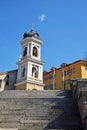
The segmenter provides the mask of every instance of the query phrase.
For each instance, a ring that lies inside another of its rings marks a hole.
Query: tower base
[[[40,84],[35,84],[27,83],[23,83],[25,84],[15,85],[15,90],[44,90],[44,84],[38,85]]]

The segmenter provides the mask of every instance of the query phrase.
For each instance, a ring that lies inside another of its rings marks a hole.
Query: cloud
[[[43,14],[39,16],[38,19],[39,20],[41,21],[39,22],[43,22],[44,21],[46,16],[44,15],[46,14]]]

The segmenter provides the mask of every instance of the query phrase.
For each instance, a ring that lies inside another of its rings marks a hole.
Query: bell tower
[[[41,60],[41,49],[42,41],[41,41],[38,33],[31,29],[32,30],[28,33],[25,33],[23,36],[23,40],[21,41],[22,51],[22,57],[20,61],[18,63],[17,61],[18,69],[17,80],[15,85],[15,89],[18,90],[42,90],[44,89],[43,78],[43,62]]]

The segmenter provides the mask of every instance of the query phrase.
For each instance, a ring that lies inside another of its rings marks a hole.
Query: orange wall
[[[87,78],[87,67],[86,67],[82,65],[81,68],[82,71],[81,72],[82,78]]]
[[[64,77],[64,81],[69,80],[73,78],[86,78],[87,76],[87,71],[85,71],[85,66],[84,66],[82,61],[78,62],[76,62],[66,66],[65,68],[64,66],[64,71],[66,71],[66,75]],[[58,70],[57,68],[55,72],[56,76],[54,80],[54,81],[56,84],[55,89],[62,89],[63,88],[62,85],[62,68],[59,68]],[[47,73],[44,75],[44,82],[45,86],[47,86],[51,85],[51,88],[53,83],[52,72],[51,71]],[[65,84],[66,89],[69,89],[70,85],[69,87],[69,83],[68,85],[66,81],[66,86]],[[68,71],[71,70],[72,68],[72,74],[67,74]],[[76,72],[73,72],[73,68],[75,71]],[[46,79],[48,80],[45,80]]]

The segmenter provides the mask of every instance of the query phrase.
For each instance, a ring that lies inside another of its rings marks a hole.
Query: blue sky
[[[44,70],[50,70],[51,66],[59,67],[62,62],[69,63],[71,63],[77,60],[82,59],[84,58],[87,51],[87,0],[1,0],[0,3],[0,72],[16,69],[17,67],[16,63],[19,59],[21,52],[21,48],[20,41],[22,40],[24,32],[29,32],[31,28],[32,23],[34,23],[34,30],[38,32],[40,36],[40,37],[43,41],[42,52],[42,61],[46,62],[45,63],[44,66]]]

